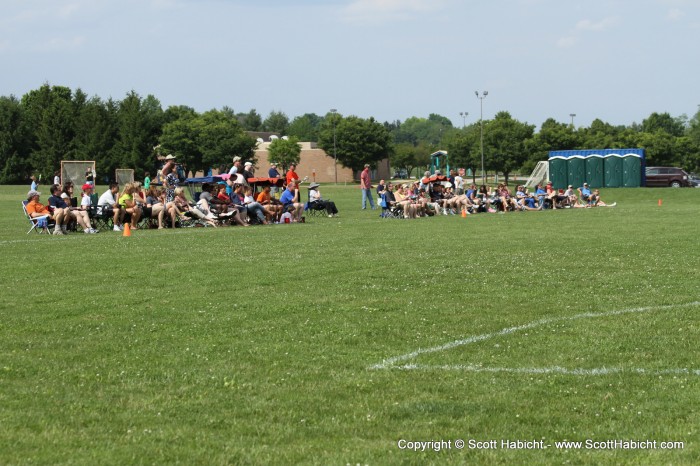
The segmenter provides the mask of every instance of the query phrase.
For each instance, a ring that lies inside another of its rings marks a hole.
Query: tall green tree
[[[322,118],[314,113],[307,113],[305,114],[294,118],[289,126],[287,134],[291,137],[296,137],[301,141],[317,142],[318,138],[319,130],[321,124]]]
[[[428,166],[430,162],[431,149],[423,143],[416,145],[409,143],[400,143],[395,145],[394,146],[394,151],[391,157],[391,167],[394,169],[405,169],[409,177],[413,174],[412,173],[416,167],[424,168]]]
[[[240,124],[245,131],[252,131],[257,132],[262,131],[262,117],[257,113],[256,109],[252,109],[247,113],[240,113],[236,114]]]
[[[658,113],[654,112],[642,122],[642,131],[648,133],[653,133],[659,131],[663,131],[675,137],[680,137],[684,135],[685,129],[684,118],[674,118],[668,113]]]
[[[133,90],[119,103],[116,124],[117,131],[115,144],[111,150],[113,161],[120,165],[114,168],[133,168],[137,177],[142,177],[145,171],[151,170],[153,147],[157,145],[162,130],[163,112],[159,101],[154,97],[150,95],[143,99]]]
[[[365,163],[373,164],[391,155],[393,148],[391,141],[391,136],[384,126],[373,118],[363,119],[356,116],[352,116],[345,118],[338,114],[327,114],[319,136],[319,146],[328,153],[333,153],[334,148],[333,141],[333,125],[335,121],[335,127],[337,158],[342,165],[356,172],[362,169]]]
[[[272,111],[264,121],[262,127],[264,131],[277,133],[280,135],[286,135],[289,127],[289,120],[288,116],[284,113],[280,111]]]
[[[282,172],[285,172],[292,163],[297,164],[300,162],[301,146],[299,140],[293,136],[288,139],[277,139],[273,140],[268,149],[269,155],[269,160],[275,162],[281,166]]]
[[[0,183],[24,183],[31,173],[31,165],[28,158],[29,136],[26,125],[23,119],[23,111],[19,100],[12,96],[7,97],[0,97]]]
[[[72,91],[67,87],[44,84],[39,89],[31,91],[23,96],[21,102],[30,132],[30,161],[33,169],[47,177],[60,167],[61,160],[70,156],[71,150],[71,145],[74,135],[74,109],[72,99]]]
[[[524,123],[512,118],[508,112],[502,111],[497,113],[493,120],[485,124],[484,135],[485,154],[487,154],[487,167],[498,172],[502,172],[507,183],[511,172],[519,169],[527,159],[525,141],[533,136],[534,126]]]

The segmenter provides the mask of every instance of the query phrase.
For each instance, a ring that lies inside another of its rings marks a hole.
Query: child
[[[281,215],[279,224],[286,224],[293,223],[295,220],[293,215],[292,214],[294,210],[294,204],[287,206],[287,208],[285,212]]]

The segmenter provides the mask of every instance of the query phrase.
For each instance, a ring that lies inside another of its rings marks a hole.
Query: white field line
[[[619,374],[667,375],[693,375],[700,376],[700,369],[663,369],[657,370],[638,368],[631,368],[609,367],[585,369],[581,368],[570,369],[556,366],[539,368],[537,367],[510,368],[500,367],[486,367],[474,365],[429,365],[408,364],[404,365],[388,367],[387,369],[400,370],[421,370],[430,371],[434,370],[455,371],[497,373],[532,374],[559,374],[589,376]]]
[[[371,370],[381,369],[424,370],[433,369],[456,370],[479,372],[544,373],[556,373],[578,375],[602,375],[611,373],[626,372],[659,374],[664,371],[647,371],[643,369],[629,369],[625,370],[618,368],[587,369],[568,369],[556,367],[546,368],[489,368],[472,365],[435,366],[411,364],[399,365],[399,363],[412,360],[421,355],[445,351],[462,346],[483,341],[497,337],[503,336],[553,323],[628,314],[661,311],[682,308],[700,306],[700,300],[689,303],[674,305],[643,307],[603,312],[598,313],[588,312],[571,316],[547,318],[516,326],[503,329],[497,332],[473,336],[434,347],[421,349],[405,354],[386,359],[380,363],[369,366]],[[700,371],[684,369],[670,369],[671,373],[684,373],[700,375]]]

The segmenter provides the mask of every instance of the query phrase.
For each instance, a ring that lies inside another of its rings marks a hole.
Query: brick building
[[[301,178],[308,177],[309,181],[315,181],[321,183],[335,183],[335,161],[332,155],[317,147],[316,143],[310,142],[300,142],[301,148],[300,161],[296,171]],[[268,149],[270,142],[263,142],[259,139],[255,154],[257,161],[255,168],[256,175],[266,177],[270,164]],[[355,173],[350,169],[337,163],[337,183],[352,183],[359,178],[359,173]],[[390,178],[389,160],[385,159],[378,163],[377,167],[373,172],[373,180],[385,179]],[[277,167],[280,172],[282,167]]]

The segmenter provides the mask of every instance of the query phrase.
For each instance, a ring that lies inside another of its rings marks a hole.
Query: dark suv
[[[691,186],[688,174],[680,168],[672,167],[646,167],[646,187],[686,187]]]

